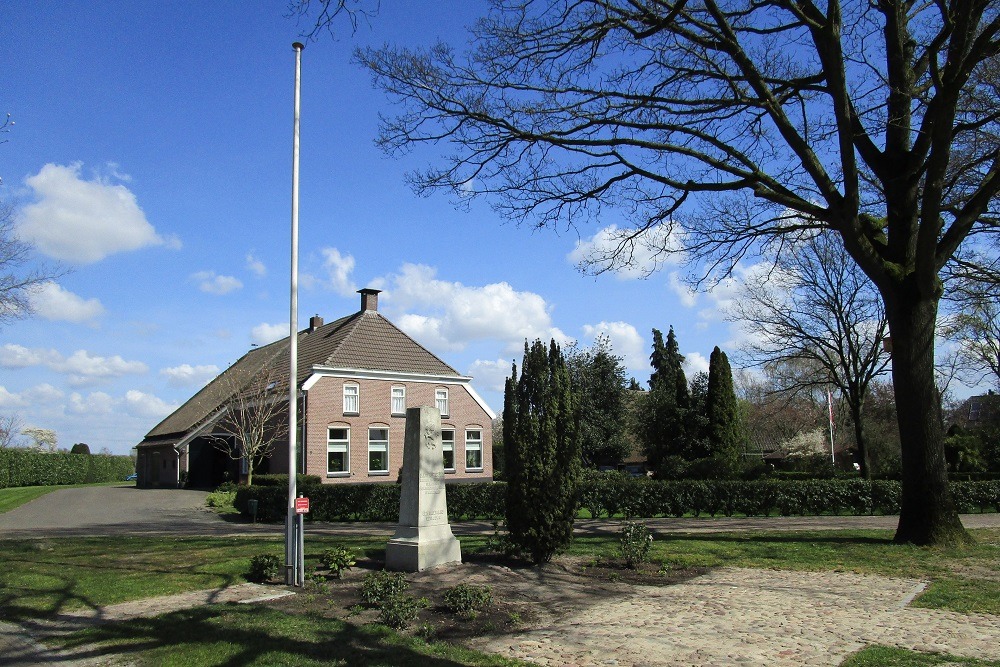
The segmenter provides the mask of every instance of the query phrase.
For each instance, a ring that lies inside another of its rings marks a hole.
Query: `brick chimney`
[[[315,331],[319,328],[323,326],[324,322],[323,318],[317,314],[311,317],[309,321],[309,331],[310,333]]]
[[[361,294],[361,311],[378,311],[378,295],[381,290],[365,288],[357,291]]]

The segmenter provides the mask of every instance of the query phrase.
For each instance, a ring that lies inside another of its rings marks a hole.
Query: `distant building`
[[[472,388],[471,381],[413,340],[378,312],[378,289],[361,289],[361,310],[326,325],[319,316],[311,318],[309,327],[298,334],[298,374],[301,429],[298,473],[318,476],[326,483],[393,482],[401,466],[406,407],[437,406],[441,412],[446,480],[485,481],[492,479],[492,421],[496,415]],[[219,446],[233,439],[219,428],[234,392],[226,374],[256,372],[266,368],[277,376],[287,378],[290,358],[289,337],[250,351],[151,430],[137,447],[138,486],[176,486],[185,475],[190,486],[213,487],[228,479],[239,480],[246,471]],[[288,473],[288,438],[275,442],[265,470],[255,469],[255,473]],[[287,400],[287,394],[270,400]]]

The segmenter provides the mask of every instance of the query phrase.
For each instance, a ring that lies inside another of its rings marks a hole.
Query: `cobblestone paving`
[[[924,587],[920,581],[843,573],[806,573],[724,568],[682,584],[666,587],[638,587],[634,596],[598,605],[544,629],[476,642],[479,649],[550,666],[594,667],[598,666],[641,667],[740,665],[796,666],[801,665],[838,665],[847,655],[872,643],[995,660],[1000,659],[1000,617],[911,608],[905,606]]]

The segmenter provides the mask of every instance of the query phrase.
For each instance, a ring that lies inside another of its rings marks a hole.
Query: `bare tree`
[[[1000,282],[967,279],[961,281],[950,293],[948,298],[957,311],[946,320],[943,330],[944,335],[958,343],[954,352],[957,365],[965,382],[974,387],[989,378],[996,387],[1000,388]]]
[[[1000,117],[994,71],[1000,48],[998,6],[988,0],[949,0],[918,4],[889,0],[843,6],[837,1],[781,0],[494,0],[490,13],[473,27],[473,49],[465,58],[443,43],[418,52],[390,47],[359,51],[357,58],[400,105],[400,115],[384,120],[378,143],[392,153],[423,142],[449,145],[453,150],[442,164],[411,175],[418,193],[447,188],[460,197],[489,195],[499,212],[541,227],[581,224],[611,207],[632,218],[614,246],[592,260],[595,271],[631,263],[637,243],[654,243],[663,254],[686,252],[696,278],[731,269],[738,260],[764,250],[778,253],[805,230],[830,229],[882,295],[893,343],[893,379],[902,444],[903,491],[897,541],[925,544],[968,540],[948,488],[938,394],[934,379],[934,332],[942,285],[940,271],[971,236],[997,227],[996,206],[1000,183]],[[337,4],[318,0],[312,6],[323,9]]]
[[[61,274],[57,271],[32,265],[31,258],[31,246],[17,238],[14,222],[14,207],[6,202],[0,202],[0,325],[32,314],[31,292]],[[8,133],[13,125],[9,113],[0,125],[0,134]],[[7,143],[5,138],[0,144]]]
[[[750,275],[727,313],[730,319],[739,322],[748,335],[742,350],[744,360],[755,366],[769,365],[776,370],[795,369],[794,373],[778,373],[779,386],[785,391],[812,391],[832,385],[840,391],[849,408],[863,476],[870,477],[870,463],[864,430],[864,406],[870,383],[887,368],[890,360],[882,345],[888,328],[882,302],[875,288],[829,231],[811,236],[775,259],[774,271]],[[783,363],[791,361],[806,362],[794,364]]]
[[[16,447],[20,442],[19,434],[21,434],[22,424],[19,416],[11,414],[0,415],[0,448]]]
[[[233,460],[246,462],[247,472],[247,484],[252,486],[253,470],[271,456],[276,442],[286,439],[288,434],[287,378],[280,374],[268,363],[260,367],[235,366],[227,370],[217,381],[222,383],[226,394],[230,396],[225,412],[216,425],[217,434],[214,439],[216,447],[230,456]]]

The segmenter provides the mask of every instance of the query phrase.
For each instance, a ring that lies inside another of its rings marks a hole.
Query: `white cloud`
[[[30,349],[20,345],[7,343],[0,350],[0,366],[11,369],[25,368],[57,362],[63,358],[54,350],[46,350],[38,348]]]
[[[65,289],[53,281],[48,281],[39,285],[32,290],[30,297],[32,308],[37,315],[45,319],[53,321],[66,321],[76,323],[91,322],[105,313],[105,308],[97,298],[85,299]]]
[[[170,404],[154,395],[145,393],[137,390],[128,390],[122,403],[126,409],[131,415],[140,417],[161,418],[165,417],[177,409],[178,405],[174,404]]]
[[[246,255],[246,263],[247,267],[252,273],[258,277],[265,277],[267,274],[267,266],[261,261],[251,252]]]
[[[61,400],[65,395],[63,391],[47,383],[42,383],[23,392],[22,394],[30,403],[51,403]]]
[[[530,292],[518,292],[506,281],[476,288],[435,278],[436,270],[425,265],[405,264],[398,273],[390,277],[391,287],[386,294],[386,302],[391,308],[403,314],[393,319],[401,328],[431,349],[463,350],[471,341],[493,340],[505,343],[505,349],[516,352],[522,349],[524,340],[555,338],[560,343],[566,343],[570,338],[552,324],[549,307],[541,296]]]
[[[69,412],[76,414],[97,415],[109,415],[113,413],[116,406],[116,401],[109,394],[102,392],[95,392],[91,393],[85,397],[75,392],[70,396],[68,408]]]
[[[614,354],[623,357],[624,364],[627,369],[638,370],[645,370],[648,366],[648,355],[645,351],[646,343],[633,325],[625,322],[607,322],[603,321],[595,325],[583,325],[584,335],[592,340],[603,334],[610,340]]]
[[[680,279],[678,272],[673,271],[669,273],[668,280],[669,289],[677,296],[683,306],[690,308],[694,307],[697,303],[698,292],[687,285]]]
[[[26,401],[20,394],[12,393],[4,387],[0,385],[0,407],[4,408],[19,407],[26,405]]]
[[[77,350],[73,354],[59,362],[48,364],[52,370],[69,374],[69,382],[76,385],[85,384],[99,380],[115,378],[132,374],[141,374],[147,372],[148,368],[144,363],[136,361],[127,361],[117,354],[111,357],[93,356],[83,350]]]
[[[685,358],[683,365],[684,372],[689,380],[696,374],[700,372],[708,372],[709,368],[709,361],[705,356],[698,352],[691,352],[684,354]]]
[[[206,365],[192,366],[188,364],[184,364],[174,367],[161,369],[160,374],[166,378],[169,385],[177,387],[200,387],[204,385],[220,373],[220,369],[214,365]]]
[[[262,323],[252,328],[251,337],[252,342],[258,345],[265,345],[276,341],[287,336],[289,332],[289,328],[288,324],[276,324]]]
[[[578,241],[567,257],[574,265],[588,267],[588,273],[607,268],[620,280],[633,280],[645,278],[665,265],[676,265],[682,261],[683,237],[680,227],[675,225],[672,231],[662,224],[632,239],[633,230],[619,228],[614,224],[597,231],[590,239]]]
[[[506,379],[510,377],[513,360],[498,359],[494,361],[476,359],[467,373],[474,378],[473,384],[478,388],[488,391],[503,393]]]
[[[48,163],[37,174],[27,178],[25,182],[33,190],[36,201],[23,207],[17,214],[17,230],[20,237],[36,246],[42,253],[59,260],[82,264],[97,262],[112,254],[153,246],[179,247],[179,240],[161,237],[146,218],[133,193],[122,184],[113,184],[107,179],[99,177],[89,181],[81,178],[81,163],[65,166]]]
[[[198,288],[203,292],[216,295],[224,295],[242,288],[243,286],[242,282],[235,277],[222,275],[218,275],[213,271],[200,271],[191,275],[191,279],[198,284]]]
[[[146,373],[148,369],[144,363],[136,361],[127,361],[117,355],[109,357],[94,356],[83,350],[78,350],[67,358],[55,350],[38,348],[31,349],[15,344],[5,344],[0,350],[0,366],[13,369],[35,366],[42,366],[54,371],[68,375],[69,382],[74,385],[82,385],[97,381],[111,379],[126,375]]]
[[[328,247],[321,250],[324,260],[324,264],[329,276],[329,286],[336,293],[342,296],[348,297],[352,296],[357,292],[357,288],[353,282],[352,277],[356,262],[353,256],[341,254],[337,248]]]

